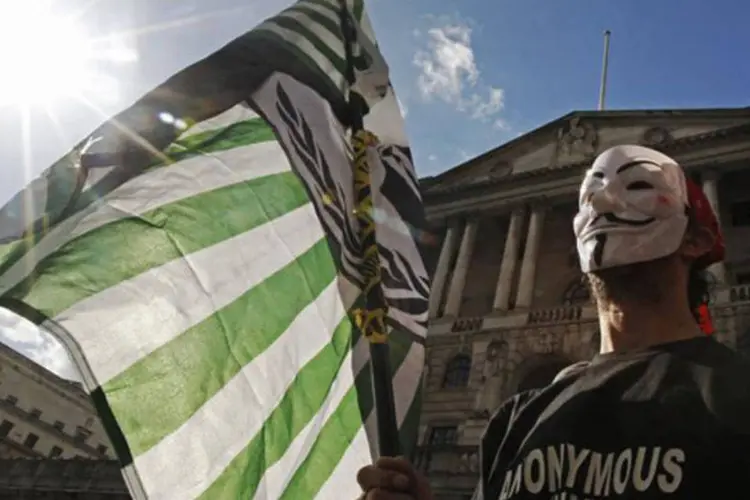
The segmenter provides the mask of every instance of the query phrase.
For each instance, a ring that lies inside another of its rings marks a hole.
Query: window
[[[60,447],[57,446],[53,446],[50,451],[49,454],[49,458],[57,458],[61,456],[63,451]]]
[[[731,222],[732,226],[739,227],[750,226],[750,200],[745,201],[735,202],[730,205]]]
[[[13,423],[7,420],[3,420],[0,424],[0,437],[7,437],[10,432],[13,429],[14,425]]]
[[[76,429],[75,439],[79,441],[84,441],[90,437],[91,433],[89,430],[84,428],[80,426],[79,425]]]
[[[41,415],[41,410],[35,408],[31,410],[30,414],[30,418],[35,419],[39,419]]]
[[[99,452],[101,454],[106,454],[107,450],[108,450],[107,446],[101,444],[97,446],[97,452]]]
[[[457,438],[457,426],[438,426],[432,428],[429,437],[429,445],[435,446],[456,444]]]
[[[58,420],[54,422],[53,427],[57,430],[61,432],[63,432],[64,428],[64,423]]]
[[[445,375],[442,384],[444,388],[458,388],[467,387],[470,374],[471,366],[471,358],[467,355],[463,354],[459,354],[452,359],[447,365]]]
[[[16,405],[18,401],[18,398],[12,395],[7,395],[6,398],[7,403],[11,404],[12,405]]]
[[[36,435],[37,434],[29,433],[24,441],[23,445],[32,450],[38,441],[40,437]]]

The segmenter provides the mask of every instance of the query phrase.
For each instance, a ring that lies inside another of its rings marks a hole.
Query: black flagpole
[[[378,434],[379,456],[395,457],[401,455],[401,443],[396,415],[386,320],[387,314],[387,304],[382,287],[380,259],[375,232],[372,197],[370,170],[367,154],[369,146],[377,142],[377,138],[364,129],[363,118],[367,111],[367,105],[363,97],[351,89],[355,82],[355,57],[352,50],[358,36],[345,0],[340,0],[341,9],[340,13],[346,60],[346,78],[350,87],[348,98],[349,115],[354,153],[354,181],[357,206],[356,215],[360,225],[360,243],[363,257],[364,297],[364,307],[355,314],[357,325],[370,343],[371,370]]]

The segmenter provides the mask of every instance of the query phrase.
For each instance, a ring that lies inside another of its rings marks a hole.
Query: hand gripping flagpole
[[[378,434],[379,455],[393,457],[401,455],[400,437],[396,416],[386,320],[387,314],[387,304],[383,290],[379,250],[376,238],[376,224],[374,219],[370,163],[369,155],[378,143],[377,137],[365,129],[363,123],[366,106],[363,97],[351,90],[355,82],[354,44],[357,38],[357,32],[345,0],[340,0],[341,25],[344,42],[346,65],[346,77],[350,88],[348,97],[349,113],[351,124],[351,142],[354,158],[354,188],[356,199],[355,215],[359,224],[359,237],[363,260],[364,306],[354,312],[356,325],[370,343],[371,370]]]

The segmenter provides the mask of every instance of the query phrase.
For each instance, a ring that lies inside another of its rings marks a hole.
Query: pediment
[[[750,123],[750,108],[718,110],[643,111],[574,112],[539,128],[461,165],[430,180],[427,191],[483,184],[491,180],[542,169],[557,168],[591,161],[601,152],[612,146],[620,144],[640,144],[657,148],[685,138],[710,136],[711,132],[723,130]]]

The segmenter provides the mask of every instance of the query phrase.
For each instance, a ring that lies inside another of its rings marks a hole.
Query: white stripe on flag
[[[202,155],[187,159],[170,166],[155,169],[132,180],[108,194],[89,208],[78,213],[58,225],[36,245],[34,249],[13,265],[0,279],[0,294],[6,292],[27,277],[38,262],[52,254],[68,241],[115,221],[143,214],[151,210],[206,192],[249,180],[290,170],[290,166],[282,149],[276,140],[242,147],[207,155]]]
[[[212,131],[219,131],[232,124],[243,121],[251,120],[260,117],[246,105],[239,104],[216,116],[195,124],[178,138],[179,141],[201,133]]]
[[[321,25],[310,19],[310,16],[302,12],[291,10],[280,14],[277,18],[285,18],[294,20],[303,25],[336,55],[343,61],[345,57],[344,47],[340,39],[335,38],[334,34]],[[332,23],[339,24],[339,20],[332,20]]]
[[[76,338],[89,360],[98,383],[102,385],[138,361],[235,300],[247,291],[290,263],[324,237],[312,204],[308,204],[252,230],[153,269],[81,301],[57,316],[55,320],[69,331],[76,332]]]
[[[331,8],[327,8],[317,3],[307,2],[300,2],[296,7],[303,7],[307,10],[314,11],[319,15],[325,17],[334,25],[338,27],[340,24],[340,20],[338,15]],[[329,37],[332,43],[343,48],[343,44],[341,43],[340,39],[336,38],[329,32]],[[332,5],[336,9],[339,7],[336,5]],[[314,26],[318,26],[317,22]]]
[[[376,415],[373,411],[361,429],[359,430],[329,478],[321,488],[315,498],[319,500],[328,500],[342,497],[342,492],[347,492],[347,498],[358,498],[361,493],[361,489],[356,480],[357,474],[361,468],[372,463],[372,453],[367,435],[367,429],[376,429]]]
[[[340,89],[344,88],[345,82],[344,76],[340,72],[327,57],[323,56],[307,39],[298,33],[279,26],[270,21],[259,26],[257,29],[271,32],[284,39],[289,42],[291,42],[304,52],[306,56],[312,60],[313,64],[318,66],[324,74],[328,76],[332,82],[336,89]]]
[[[183,425],[153,448],[135,459],[137,470],[149,472],[143,475],[144,485],[150,498],[161,499],[173,498],[186,499],[197,497],[208,488],[260,430],[265,421],[279,403],[300,369],[329,343],[334,330],[345,314],[335,279],[315,301],[308,305],[296,318],[284,334],[262,354],[253,360]],[[173,461],[178,457],[182,466],[176,468]],[[237,406],[240,405],[253,411],[245,411]]]
[[[255,495],[256,500],[274,499],[280,498],[296,470],[312,449],[321,430],[338,408],[347,393],[351,388],[356,377],[367,364],[369,342],[362,336],[353,350],[354,354],[350,353],[343,363],[321,409],[306,427],[299,434],[293,441],[280,460],[266,469],[265,473],[260,482]],[[352,365],[352,357],[357,361],[357,365]]]
[[[371,451],[367,436],[366,429],[376,429],[376,414],[374,410],[364,426],[358,433],[339,462],[334,471],[318,493],[315,499],[324,500],[341,497],[340,491],[351,491],[353,498],[360,490],[355,478],[360,468],[372,463]],[[403,424],[410,406],[421,386],[421,377],[415,377],[415,372],[420,374],[424,361],[424,346],[413,342],[404,361],[396,372],[393,380],[397,419],[399,427]]]

